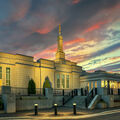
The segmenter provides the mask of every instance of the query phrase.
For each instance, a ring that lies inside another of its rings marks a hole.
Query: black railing
[[[70,100],[76,95],[74,90],[70,90],[72,91],[68,91],[66,96],[65,94],[63,97],[63,105],[69,101]]]
[[[77,94],[77,90],[67,89],[53,89],[53,95],[56,96],[70,96],[72,91],[73,91],[73,94]]]
[[[107,94],[110,95],[120,95],[120,89],[114,88],[107,88]]]
[[[87,96],[89,92],[88,93],[88,89],[82,88],[81,89],[81,96]]]
[[[77,89],[74,90],[70,89],[53,89],[53,95],[56,96],[63,96],[63,102],[62,100],[64,106],[65,102],[66,103],[75,96],[77,95]]]
[[[97,96],[97,88],[93,88],[88,94],[85,100],[85,102],[86,108],[87,108],[95,96],[96,94]]]
[[[26,88],[12,87],[11,88],[11,93],[17,95],[28,95],[32,96],[37,95],[43,95],[43,88],[36,88],[36,93],[34,94],[28,94],[28,89]]]

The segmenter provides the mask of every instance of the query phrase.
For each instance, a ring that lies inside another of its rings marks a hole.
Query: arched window
[[[57,74],[57,88],[60,88],[60,76],[61,75]]]

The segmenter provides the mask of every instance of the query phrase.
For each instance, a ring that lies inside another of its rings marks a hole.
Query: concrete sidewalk
[[[73,119],[71,120],[75,119],[78,119],[87,118],[100,116],[112,114],[116,113],[120,113],[120,108],[104,109],[87,110],[85,110],[77,109],[77,115],[73,115],[73,110],[72,108],[60,107],[58,109],[58,114],[56,117],[54,114],[54,109],[43,110],[39,110],[39,114],[36,116],[34,115],[34,111],[30,111],[18,112],[14,114],[1,114],[0,116],[0,120],[14,119],[16,120],[20,119],[18,120],[23,119],[27,119],[32,120],[30,119],[35,119],[39,120],[40,119],[45,120],[50,119],[48,120],[53,119],[51,120],[59,119],[64,120],[69,119],[67,120]]]

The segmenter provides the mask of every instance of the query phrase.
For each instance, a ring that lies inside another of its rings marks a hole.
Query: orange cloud
[[[120,56],[118,56],[110,58],[110,60],[120,60]]]
[[[46,28],[40,29],[35,32],[42,34],[46,34],[50,32],[52,30],[50,29],[48,27]]]
[[[79,42],[84,42],[86,40],[83,38],[76,38],[76,39],[64,42],[65,47],[66,46],[69,46]]]
[[[39,59],[40,58],[51,58],[52,55],[53,57],[53,55],[57,50],[56,44],[53,45],[46,49],[40,52],[35,54],[34,56],[35,60]]]
[[[77,4],[81,1],[79,0],[73,0],[72,3],[73,4]]]
[[[91,32],[100,28],[105,24],[109,22],[106,20],[107,21],[99,22],[90,27],[86,29],[83,33],[86,33]]]

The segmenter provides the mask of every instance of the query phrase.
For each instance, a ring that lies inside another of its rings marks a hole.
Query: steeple
[[[61,29],[61,25],[59,23],[59,29],[58,42],[58,47],[56,55],[56,60],[58,61],[66,59],[65,58],[65,53],[63,51],[63,39]]]
[[[59,24],[59,36],[61,36],[61,24]]]

